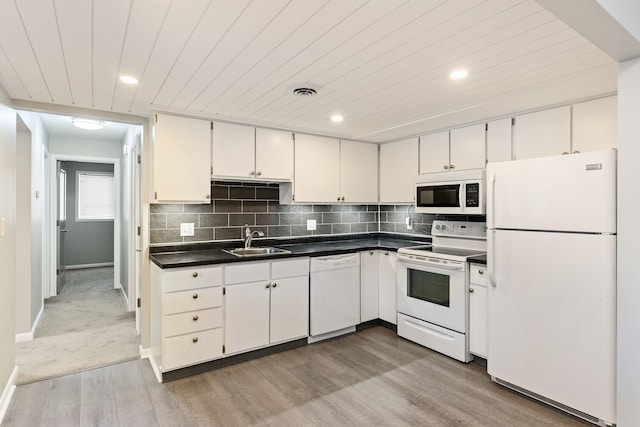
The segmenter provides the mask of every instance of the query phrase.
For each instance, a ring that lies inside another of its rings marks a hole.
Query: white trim
[[[118,287],[120,290],[124,301],[127,308],[129,307],[129,299],[121,283],[118,282]],[[127,310],[130,311],[132,310]]]
[[[18,366],[14,366],[13,371],[8,381],[0,398],[0,423],[1,425],[5,416],[12,398],[14,392],[16,388],[15,384],[18,376]]]
[[[35,335],[35,331],[41,319],[42,315],[44,311],[44,305],[43,303],[30,332],[26,333],[16,334],[15,339],[16,344],[19,343],[31,341],[33,340]]]
[[[109,262],[107,263],[96,263],[90,264],[72,265],[68,265],[64,268],[67,270],[83,269],[90,268],[106,267],[110,267],[114,266],[114,262]]]
[[[139,352],[141,360],[142,359],[150,359],[151,357],[151,349],[149,348],[143,348],[141,344],[139,347]]]

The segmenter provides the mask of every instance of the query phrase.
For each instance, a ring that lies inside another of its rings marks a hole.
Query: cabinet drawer
[[[476,265],[472,264],[470,272],[470,282],[476,284],[487,286],[488,284],[488,272],[486,266]]]
[[[222,287],[212,287],[210,288],[203,288],[163,294],[163,313],[164,315],[204,309],[218,307],[222,305]]]
[[[203,331],[167,338],[163,340],[163,371],[166,371],[190,365],[199,363],[222,356],[222,328],[215,329]]]
[[[182,268],[167,270],[163,270],[162,274],[163,292],[170,292],[207,287],[222,285],[222,267],[190,267],[188,268]]]
[[[309,258],[305,257],[299,258],[272,262],[272,270],[271,277],[274,279],[290,277],[305,276],[309,275]]]
[[[269,262],[253,262],[249,263],[243,263],[231,265],[227,265],[225,268],[225,284],[232,284],[253,282],[262,281],[268,281],[270,272],[269,268],[270,266]]]
[[[164,337],[168,337],[200,331],[222,327],[222,307],[216,308],[176,314],[164,316],[163,321],[163,333]]]

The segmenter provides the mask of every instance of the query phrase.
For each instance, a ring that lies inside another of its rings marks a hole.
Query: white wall
[[[51,154],[60,155],[98,157],[118,159],[122,156],[122,141],[89,140],[82,138],[69,138],[51,137],[49,140],[49,150]]]
[[[16,113],[9,106],[9,98],[0,86],[0,201],[0,218],[4,218],[5,226],[5,235],[0,237],[0,364],[0,420],[3,415],[3,405],[8,405],[10,395],[17,371],[15,365],[15,329],[16,313],[15,300],[16,262],[15,252],[16,244],[15,221],[16,217],[15,202],[16,162]]]
[[[618,427],[635,426],[640,422],[640,370],[638,363],[640,359],[640,270],[638,266],[640,259],[640,227],[638,227],[638,213],[640,209],[640,170],[637,163],[640,158],[640,58],[621,63],[619,67],[618,116],[618,141],[619,151],[618,174],[618,276],[617,290],[618,298],[618,343],[617,347],[618,367],[617,383],[618,415]]]

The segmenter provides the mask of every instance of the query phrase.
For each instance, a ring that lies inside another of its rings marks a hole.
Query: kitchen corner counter
[[[151,247],[151,253],[150,258],[153,263],[163,269],[215,264],[277,259],[306,256],[314,257],[319,256],[335,255],[366,250],[386,250],[397,251],[399,248],[430,243],[430,236],[419,236],[379,233],[342,236],[326,236],[322,237],[279,240],[275,239],[254,239],[254,247],[272,246],[292,252],[287,254],[240,257],[224,252],[223,249],[242,247],[242,241],[234,242],[219,242]]]
[[[487,263],[487,257],[486,252],[485,254],[469,257],[468,260],[469,263],[483,264],[486,265]]]

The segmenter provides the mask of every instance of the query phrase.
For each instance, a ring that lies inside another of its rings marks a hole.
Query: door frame
[[[47,187],[52,197],[49,197],[49,202],[46,228],[49,235],[49,246],[44,248],[45,252],[44,257],[49,260],[48,265],[49,269],[48,273],[49,279],[46,281],[49,283],[48,291],[43,298],[53,297],[57,295],[56,284],[56,255],[57,251],[56,218],[56,201],[57,195],[55,171],[57,161],[68,161],[110,164],[114,164],[115,204],[116,214],[114,220],[114,289],[121,289],[120,278],[120,271],[121,267],[120,260],[120,237],[121,217],[120,219],[121,199],[120,159],[116,158],[104,157],[83,156],[49,153],[48,163],[49,161],[49,175],[45,178],[48,182]]]

